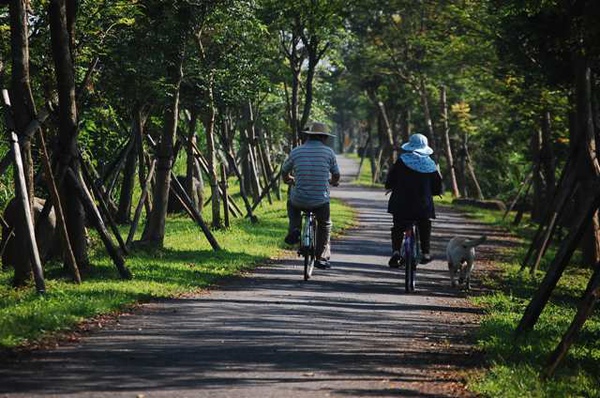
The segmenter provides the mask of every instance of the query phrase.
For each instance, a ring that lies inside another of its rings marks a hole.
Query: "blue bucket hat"
[[[426,136],[422,134],[417,133],[409,136],[409,141],[401,146],[402,149],[408,152],[413,152],[418,153],[424,155],[430,155],[434,152],[432,148],[428,146],[428,140]]]

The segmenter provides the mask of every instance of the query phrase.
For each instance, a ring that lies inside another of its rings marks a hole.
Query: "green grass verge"
[[[486,397],[600,397],[600,311],[596,310],[587,323],[553,378],[545,380],[541,377],[545,364],[569,326],[591,273],[590,269],[577,264],[580,255],[575,257],[554,292],[551,300],[544,310],[533,331],[516,339],[514,332],[532,295],[536,290],[543,275],[543,271],[534,276],[519,271],[529,240],[523,240],[523,244],[502,255],[506,262],[498,264],[502,271],[500,277],[489,278],[486,283],[495,293],[472,299],[486,311],[477,336],[477,346],[485,355],[486,362],[484,370],[470,375],[468,384],[471,390]],[[520,228],[510,225],[510,220],[502,220],[503,213],[470,208],[469,214],[488,223],[504,226],[520,237],[531,237],[536,226],[524,222]],[[550,262],[555,252],[555,248],[547,254],[542,264],[542,270]]]
[[[178,216],[168,218],[164,248],[160,250],[136,250],[127,257],[126,264],[134,276],[132,280],[120,280],[116,270],[97,239],[93,239],[91,255],[93,271],[85,275],[82,285],[76,285],[64,279],[59,264],[50,264],[46,269],[47,294],[41,296],[36,294],[33,286],[15,290],[9,286],[12,272],[0,272],[0,348],[12,348],[31,344],[50,335],[69,330],[84,320],[100,315],[118,312],[138,303],[158,298],[165,298],[198,292],[226,278],[252,268],[270,258],[292,255],[292,250],[282,242],[287,228],[287,219],[284,200],[260,207],[256,213],[260,222],[254,225],[247,219],[233,219],[230,229],[213,232],[223,250],[218,252],[213,251],[199,228],[188,217]],[[333,200],[332,205],[333,235],[338,234],[354,223],[354,212],[339,201]]]

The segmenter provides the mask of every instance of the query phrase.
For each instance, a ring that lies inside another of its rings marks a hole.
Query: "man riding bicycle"
[[[388,204],[388,213],[393,214],[393,226],[391,230],[391,237],[393,253],[388,263],[390,267],[395,268],[399,267],[402,261],[400,252],[405,229],[414,223],[418,225],[422,254],[421,263],[425,264],[431,261],[430,248],[431,229],[432,225],[431,220],[435,218],[433,196],[442,194],[442,181],[437,164],[429,156],[434,152],[428,145],[427,137],[421,134],[414,134],[409,137],[409,141],[401,146],[403,151],[389,171],[384,187],[391,192]]]
[[[302,210],[309,209],[314,212],[318,224],[316,248],[316,254],[317,260],[315,266],[319,268],[329,268],[331,223],[330,216],[330,200],[329,185],[339,185],[340,173],[334,151],[324,143],[330,137],[335,137],[323,123],[315,122],[310,129],[302,131],[306,136],[305,143],[293,149],[283,164],[282,169],[282,177],[285,182],[292,185],[287,203],[287,210],[289,222],[288,233],[284,240],[288,244],[294,244],[299,242]]]

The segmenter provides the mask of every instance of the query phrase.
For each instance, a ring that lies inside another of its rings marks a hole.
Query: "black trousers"
[[[320,258],[329,260],[331,255],[330,246],[330,239],[332,224],[330,217],[330,204],[327,203],[316,208],[312,209],[317,220],[317,233],[316,252],[317,258]],[[303,208],[294,206],[289,199],[287,202],[287,210],[289,222],[289,232],[296,230],[300,230],[302,222],[301,211],[302,213]]]
[[[391,229],[391,233],[392,247],[393,251],[400,251],[404,235],[405,229],[414,223],[416,221],[402,218],[393,217],[393,225]],[[432,224],[431,219],[424,219],[422,220],[417,220],[416,223],[418,227],[421,247],[421,253],[430,254],[430,248]]]

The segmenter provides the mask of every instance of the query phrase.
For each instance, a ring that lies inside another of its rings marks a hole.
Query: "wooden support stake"
[[[195,143],[191,143],[195,158],[197,159],[204,173],[208,175],[208,167],[206,159],[203,156]],[[229,209],[231,213],[235,215],[235,217],[239,217],[243,216],[243,213],[235,201],[229,196],[227,201],[230,205]],[[184,143],[189,142],[187,137],[180,135],[180,139],[184,140]],[[219,193],[221,196],[221,198],[224,202],[223,193],[219,186]],[[210,198],[205,202],[204,207],[213,199]]]
[[[534,172],[533,168],[528,174],[525,179],[521,184],[519,189],[515,197],[505,212],[502,218],[503,221],[507,216],[513,209],[517,203],[520,198],[525,187],[527,187],[528,192],[529,188]]]
[[[263,189],[263,191],[256,202],[252,207],[252,210],[255,210],[257,206],[261,203],[262,199],[265,197],[266,193],[270,191],[277,182],[279,179],[281,175],[281,170],[279,170],[276,174],[270,181],[267,186]]]
[[[563,273],[585,230],[589,225],[593,216],[599,207],[600,201],[600,188],[597,183],[588,184],[586,191],[591,193],[582,204],[582,210],[574,220],[574,224],[566,239],[562,243],[542,282],[527,307],[515,331],[517,337],[533,328],[550,297],[551,294]]]
[[[125,245],[129,248],[134,237],[145,202],[148,195],[149,190],[156,166],[156,160],[152,160],[151,166],[145,181],[139,201],[135,211],[134,216],[128,236]]]
[[[107,220],[110,228],[115,236],[120,247],[124,254],[128,254],[128,250],[122,238],[115,221],[112,217],[109,209],[103,194],[94,183],[84,160],[80,154],[80,162],[83,176],[87,183],[92,187],[92,191],[97,198],[100,205],[100,209],[101,213],[103,213]]]
[[[220,246],[214,237],[212,233],[204,221],[200,213],[196,209],[184,188],[177,179],[174,173],[171,170],[171,182],[170,186],[173,192],[180,201],[184,207],[201,228],[210,244],[214,251],[222,250]]]
[[[56,218],[64,247],[65,260],[69,269],[71,270],[75,283],[81,283],[81,277],[77,263],[73,251],[66,225],[63,208],[60,198],[56,182],[53,173],[48,154],[43,130],[40,127],[39,131],[41,148],[42,161],[47,183],[50,193],[51,199],[54,204],[56,214]]]
[[[227,177],[225,167],[222,163],[220,168],[221,174],[221,188],[223,192],[223,199],[224,219],[224,223],[226,228],[230,227],[229,209],[228,196],[227,192],[228,188]]]
[[[243,182],[243,179],[235,161],[233,154],[229,152],[226,152],[226,156],[227,155],[232,166],[233,170],[237,177],[239,182],[240,188],[240,194],[244,202],[247,212],[247,217],[249,217],[252,223],[257,223],[258,219],[253,213],[253,209],[246,194]]]
[[[42,266],[34,230],[34,226],[24,173],[18,137],[14,130],[13,123],[9,111],[11,106],[9,96],[7,90],[2,90],[6,117],[6,124],[8,128],[15,169],[17,176],[16,180],[17,184],[18,196],[20,200],[24,214],[24,220],[27,230],[27,244],[37,293],[41,294],[45,293],[45,283]]]
[[[89,162],[84,158],[82,153],[79,153],[79,156],[82,162],[85,162],[85,165],[93,181],[87,183],[93,185],[100,191],[104,199],[109,207],[111,214],[116,214],[118,210],[117,206],[110,196],[101,178],[91,162]]]
[[[133,274],[126,268],[124,259],[121,254],[114,245],[111,239],[101,216],[92,199],[82,185],[79,179],[72,169],[68,167],[67,171],[67,175],[71,181],[87,213],[91,218],[95,225],[100,237],[104,244],[120,275],[124,279],[131,279]]]
[[[578,307],[578,310],[569,328],[556,348],[549,358],[544,374],[545,377],[552,377],[556,369],[564,358],[573,342],[586,321],[592,315],[595,305],[600,297],[600,262],[595,267],[595,271],[590,280],[588,286]]]

